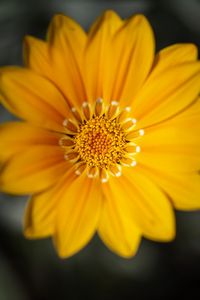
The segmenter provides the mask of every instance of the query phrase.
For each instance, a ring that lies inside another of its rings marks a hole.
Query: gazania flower
[[[75,21],[63,15],[56,15],[51,22],[45,42],[29,36],[25,38],[24,49],[25,67],[5,67],[0,70],[0,80],[1,102],[9,111],[24,121],[4,123],[0,128],[1,190],[8,193],[32,195],[26,210],[24,227],[25,235],[30,238],[39,238],[52,236],[59,255],[65,257],[72,255],[85,246],[96,232],[109,248],[123,257],[130,257],[135,254],[142,236],[155,241],[168,241],[173,239],[175,234],[174,209],[188,210],[200,208],[200,182],[198,172],[200,165],[200,102],[198,98],[200,86],[200,64],[197,60],[197,50],[193,44],[177,44],[166,48],[155,55],[153,32],[145,16],[137,15],[127,20],[121,20],[113,11],[107,11],[93,24],[87,35]]]

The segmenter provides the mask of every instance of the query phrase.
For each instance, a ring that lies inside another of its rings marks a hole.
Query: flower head
[[[75,21],[63,15],[56,15],[51,22],[45,42],[29,36],[25,38],[24,47],[25,67],[5,67],[0,70],[0,83],[1,103],[12,113],[24,121],[3,123],[0,128],[0,159],[2,163],[0,185],[2,191],[15,194],[32,194],[26,209],[24,227],[25,235],[30,238],[53,237],[56,248],[61,257],[71,256],[85,246],[96,231],[109,248],[123,257],[130,257],[135,254],[142,236],[156,241],[167,241],[173,239],[175,234],[175,221],[173,208],[187,210],[200,208],[200,182],[198,172],[200,168],[200,102],[198,98],[200,86],[200,64],[197,60],[197,50],[193,44],[177,44],[166,48],[155,55],[153,32],[145,16],[137,15],[127,20],[122,20],[113,11],[107,11],[93,24],[87,35]]]

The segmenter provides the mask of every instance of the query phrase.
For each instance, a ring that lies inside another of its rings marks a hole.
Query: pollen
[[[120,177],[122,173],[122,167],[134,167],[137,163],[136,158],[141,149],[138,143],[145,133],[143,128],[136,129],[137,120],[131,116],[131,111],[130,107],[120,108],[118,101],[112,101],[107,106],[103,99],[100,98],[96,100],[95,106],[91,107],[88,102],[83,102],[82,107],[78,108],[72,107],[72,118],[62,121],[66,132],[59,141],[59,145],[64,149],[64,158],[74,164],[75,168],[75,174],[80,175],[86,171],[87,176],[90,178],[99,178],[103,184],[107,182],[110,176]]]
[[[80,159],[84,161],[87,165],[91,167],[104,168],[108,169],[111,165],[119,164],[121,159],[125,155],[126,139],[125,132],[117,121],[116,119],[110,120],[105,116],[95,116],[84,124],[81,124],[79,128],[78,133],[75,137],[74,141],[75,143],[75,148],[80,155]]]

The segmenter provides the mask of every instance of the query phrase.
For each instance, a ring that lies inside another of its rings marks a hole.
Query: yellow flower
[[[9,111],[24,121],[4,123],[0,128],[0,157],[2,164],[0,185],[3,192],[18,194],[32,194],[27,207],[25,217],[25,235],[30,238],[38,238],[52,236],[60,257],[71,256],[87,244],[96,231],[107,246],[116,253],[124,257],[130,257],[135,254],[142,236],[157,241],[168,241],[174,238],[175,232],[174,209],[188,210],[200,208],[200,179],[198,173],[200,166],[200,103],[198,96],[200,85],[200,64],[197,60],[197,50],[193,44],[177,44],[166,48],[154,55],[154,39],[152,29],[144,16],[137,15],[127,20],[122,20],[113,11],[107,11],[93,24],[87,35],[75,21],[63,15],[56,15],[50,25],[46,42],[29,36],[25,38],[24,49],[25,67],[5,67],[0,70],[0,82],[1,102]]]

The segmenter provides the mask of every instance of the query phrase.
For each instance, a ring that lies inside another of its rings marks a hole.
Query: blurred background
[[[0,300],[12,300],[91,299],[141,299],[168,299],[182,295],[183,299],[192,299],[200,293],[200,212],[193,212],[187,213],[177,212],[177,236],[175,242],[163,244],[143,240],[138,253],[135,258],[128,260],[121,259],[105,248],[96,236],[82,252],[69,259],[63,260],[58,258],[49,239],[45,240],[29,241],[24,238],[22,232],[22,223],[23,213],[27,198],[17,197],[2,194],[0,198]],[[61,12],[74,18],[81,23],[86,30],[96,17],[106,9],[114,9],[124,18],[136,13],[143,13],[148,17],[155,31],[158,49],[174,43],[185,42],[191,42],[200,46],[200,0],[116,0],[110,1],[96,0],[0,0],[0,66],[7,65],[17,65],[22,63],[22,42],[24,35],[30,34],[43,39],[49,22],[54,13]],[[0,120],[3,122],[13,118],[0,106]]]

